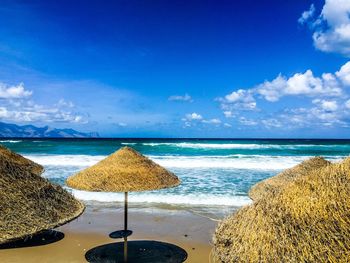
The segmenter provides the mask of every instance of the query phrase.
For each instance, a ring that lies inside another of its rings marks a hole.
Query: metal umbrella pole
[[[127,262],[127,230],[128,211],[128,192],[125,192],[124,209],[124,229],[125,233],[124,238],[124,262]]]
[[[123,230],[118,230],[111,233],[110,233],[109,237],[117,239],[122,238],[124,239],[124,254],[123,252],[124,258],[124,262],[127,262],[127,237],[131,235],[133,231],[129,230],[128,229],[128,192],[124,192],[125,196],[124,201],[124,226]]]

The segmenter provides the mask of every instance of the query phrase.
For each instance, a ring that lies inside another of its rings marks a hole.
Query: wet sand
[[[56,242],[50,244],[20,248],[0,249],[0,262],[8,263],[31,262],[35,263],[42,262],[54,263],[61,262],[86,262],[85,255],[87,251],[98,246],[110,243],[123,241],[119,239],[111,239],[108,234],[114,231],[123,229],[123,210],[121,206],[113,208],[109,208],[88,206],[86,210],[82,216],[74,221],[55,229],[64,233],[64,238]],[[212,235],[217,224],[217,220],[209,218],[206,214],[201,213],[197,214],[188,210],[171,210],[155,208],[131,208],[129,211],[129,229],[133,230],[133,234],[127,240],[153,240],[170,243],[183,249],[188,253],[186,262],[201,263],[210,262],[211,243]]]

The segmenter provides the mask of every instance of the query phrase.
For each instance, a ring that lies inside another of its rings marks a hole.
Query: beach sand
[[[83,215],[74,221],[55,229],[64,233],[64,238],[54,243],[39,246],[5,249],[0,249],[0,261],[5,263],[30,262],[86,262],[85,253],[92,248],[105,244],[122,241],[122,240],[109,238],[109,233],[123,228],[123,209],[121,205],[113,207],[93,206],[88,206]],[[188,255],[186,262],[201,263],[206,262],[210,262],[210,254],[212,246],[211,241],[213,233],[217,224],[217,219],[209,218],[212,216],[203,212],[199,212],[195,209],[169,209],[132,207],[129,210],[129,229],[133,230],[133,235],[127,240],[153,240],[171,243],[184,249]]]

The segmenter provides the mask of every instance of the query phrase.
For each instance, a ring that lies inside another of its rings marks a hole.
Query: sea
[[[11,139],[7,140],[1,139],[0,144],[5,146],[44,166],[45,170],[42,176],[64,187],[78,198],[90,203],[109,204],[115,202],[122,202],[124,197],[122,193],[96,192],[88,192],[71,189],[65,185],[66,178],[87,167],[91,166],[122,147],[130,146],[177,175],[182,183],[178,187],[154,191],[130,193],[129,198],[130,203],[154,206],[233,207],[238,207],[251,203],[248,192],[253,185],[260,181],[277,174],[283,170],[292,167],[313,156],[322,156],[334,163],[350,155],[350,140],[312,140],[240,139],[83,139]]]

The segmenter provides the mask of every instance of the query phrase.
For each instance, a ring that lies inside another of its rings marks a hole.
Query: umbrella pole
[[[127,232],[127,228],[128,214],[128,192],[125,192],[124,210],[124,229],[125,233]],[[125,234],[124,239],[124,262],[127,262],[127,237]]]

